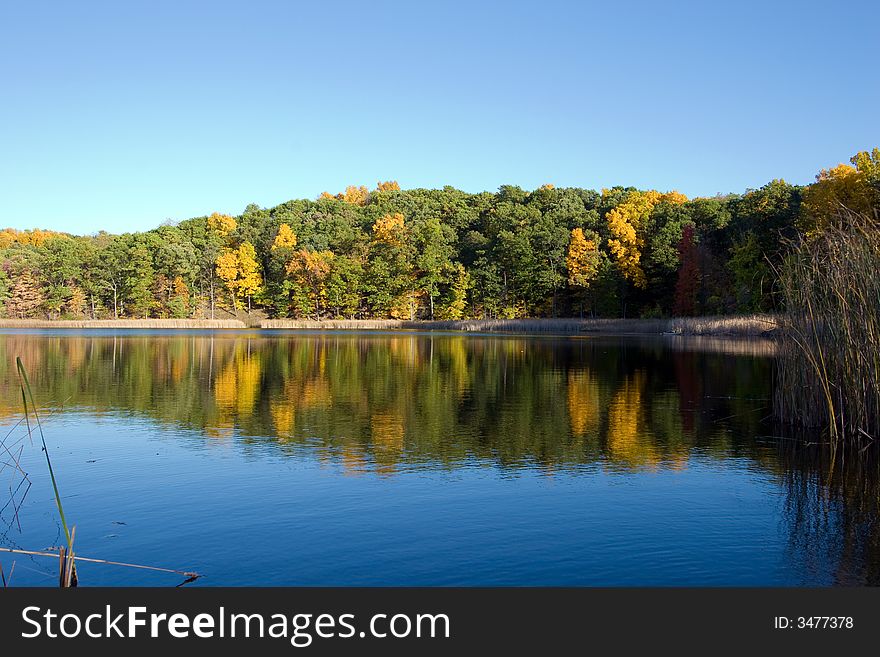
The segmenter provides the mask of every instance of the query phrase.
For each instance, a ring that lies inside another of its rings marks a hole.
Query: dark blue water
[[[0,546],[41,551],[64,543],[42,453],[14,423],[21,418],[13,357],[21,354],[43,413],[45,434],[79,555],[197,572],[204,576],[191,585],[821,585],[876,583],[875,514],[836,482],[864,476],[847,472],[828,482],[826,456],[820,451],[791,450],[768,418],[773,366],[768,345],[676,340],[494,337],[450,335],[159,334],[117,335],[31,333],[0,336],[3,355],[4,503],[23,476],[8,464],[18,459],[32,486],[1,513]],[[178,575],[81,562],[80,585],[174,585],[183,579]],[[0,553],[0,563],[15,585],[55,585],[58,563],[49,558]]]

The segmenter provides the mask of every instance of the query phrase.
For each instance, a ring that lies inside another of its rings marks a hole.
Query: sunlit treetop
[[[237,221],[231,216],[214,212],[208,218],[208,225],[210,229],[222,236],[227,236],[237,228]]]
[[[284,249],[290,249],[295,248],[298,242],[296,235],[287,223],[282,223],[279,227],[277,235],[273,241],[271,249],[273,250]]]
[[[400,213],[387,214],[375,221],[372,227],[374,239],[379,242],[395,245],[401,242],[403,236],[405,221],[404,215]]]
[[[12,228],[6,228],[0,232],[0,248],[5,248],[15,243],[24,245],[41,246],[49,239],[56,237],[66,237],[67,234],[49,230],[37,229],[20,231]]]
[[[805,189],[803,197],[804,212],[801,221],[801,227],[809,234],[814,234],[824,228],[835,217],[840,215],[845,209],[871,216],[874,208],[880,201],[880,149],[875,148],[870,152],[865,151],[858,153],[850,159],[852,165],[841,163],[829,169],[823,169],[816,177],[816,182]]]

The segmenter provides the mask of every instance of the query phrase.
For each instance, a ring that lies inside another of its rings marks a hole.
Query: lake
[[[691,585],[877,585],[880,581],[877,467],[873,460],[833,457],[824,446],[796,447],[797,440],[822,441],[772,422],[773,349],[770,343],[682,337],[514,336],[403,332],[369,333],[5,330],[0,335],[0,418],[4,447],[0,476],[0,546],[40,551],[63,543],[44,456],[24,432],[15,358],[20,355],[29,374],[68,520],[75,527],[77,555],[199,572],[203,577],[189,586],[248,585],[528,585],[580,586]],[[181,576],[84,562],[78,566],[81,585],[177,585]],[[57,584],[57,559],[0,553],[0,562],[15,586]],[[28,478],[12,466],[17,459]]]

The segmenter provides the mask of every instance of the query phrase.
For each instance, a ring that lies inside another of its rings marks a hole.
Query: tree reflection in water
[[[785,483],[785,522],[791,555],[816,575],[811,581],[844,584],[878,584],[878,459],[849,452],[832,459],[824,448],[793,448],[794,441],[765,438],[782,433],[769,423],[773,360],[773,343],[716,339],[486,336],[413,333],[215,333],[92,334],[12,333],[0,336],[0,416],[9,420],[21,414],[13,360],[22,356],[41,405],[90,414],[136,414],[189,430],[208,443],[234,440],[243,448],[270,443],[281,454],[307,449],[339,464],[346,473],[392,476],[399,471],[491,465],[516,476],[520,470],[631,473],[683,470],[696,460],[744,460]]]

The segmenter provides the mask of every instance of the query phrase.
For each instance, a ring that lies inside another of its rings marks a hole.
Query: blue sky
[[[0,226],[53,228],[78,233],[136,230],[215,211],[237,214],[251,201],[262,206],[394,178],[405,188],[453,186],[469,191],[495,190],[501,184],[605,187],[620,184],[705,195],[755,188],[776,177],[807,184],[818,170],[880,143],[880,73],[876,51],[880,3],[867,0],[845,3],[742,1],[724,3],[626,2],[306,2],[17,2],[0,1]]]

